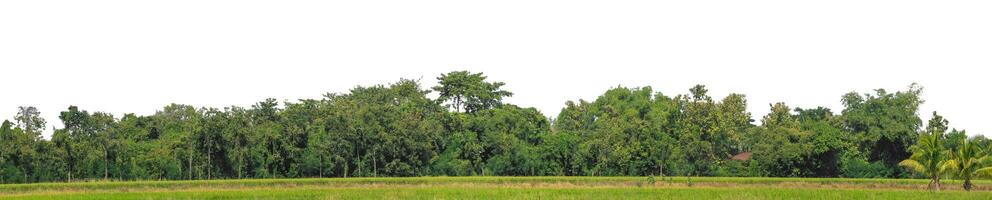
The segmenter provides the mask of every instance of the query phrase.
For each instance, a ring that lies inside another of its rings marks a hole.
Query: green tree
[[[230,176],[233,177],[242,178],[246,176],[246,170],[250,169],[248,154],[250,148],[254,142],[250,136],[251,127],[253,125],[249,111],[241,107],[232,106],[227,109],[228,117],[228,123],[223,130],[224,134],[224,140],[228,142],[230,146],[227,149],[227,157],[234,174]]]
[[[90,114],[86,111],[81,111],[75,106],[70,106],[67,111],[60,112],[60,118],[65,128],[57,130],[53,133],[53,139],[62,154],[61,156],[65,164],[67,179],[70,183],[73,179],[73,174],[82,175],[79,167],[88,149],[87,146],[82,144],[84,138],[92,132],[92,128],[88,125]]]
[[[962,141],[968,139],[967,133],[963,130],[951,129],[945,136],[944,149],[949,149],[947,150],[955,149],[959,149],[962,144]]]
[[[716,117],[718,122],[716,133],[717,133],[714,144],[717,148],[716,151],[724,157],[729,157],[734,154],[745,151],[742,140],[743,135],[754,125],[750,124],[753,120],[750,113],[746,111],[747,107],[746,95],[741,94],[730,94],[722,100],[717,106],[718,113]]]
[[[967,140],[962,141],[960,148],[953,150],[950,155],[950,159],[944,163],[944,168],[949,169],[952,175],[964,181],[963,188],[966,190],[971,190],[973,186],[972,179],[982,176],[987,176],[992,175],[992,157],[988,156],[987,151],[983,149],[979,148],[978,144],[972,140],[965,139]]]
[[[284,129],[281,116],[278,113],[282,111],[278,106],[278,102],[274,99],[269,98],[253,105],[250,111],[251,115],[250,122],[251,133],[250,137],[252,142],[248,150],[248,154],[254,177],[259,178],[274,178],[279,176],[280,166],[280,162],[284,154],[281,153],[284,141],[280,134]]]
[[[286,108],[281,114],[285,120],[285,135],[288,139],[287,147],[290,151],[289,156],[285,159],[289,166],[288,176],[292,177],[311,176],[316,175],[323,178],[323,168],[325,168],[324,155],[320,150],[328,148],[324,140],[326,133],[322,124],[323,116],[320,108],[324,105],[318,100],[307,99],[302,100],[298,103],[286,102],[284,104]]]
[[[443,102],[449,102],[449,107],[454,109],[457,113],[463,111],[467,113],[471,113],[480,110],[489,109],[502,104],[502,98],[512,96],[511,92],[499,89],[506,84],[502,82],[486,82],[487,77],[480,73],[473,73],[466,71],[456,71],[441,75],[437,78],[439,85],[431,88],[439,93],[438,101]]]
[[[921,133],[916,144],[910,147],[912,154],[909,158],[900,162],[899,165],[908,168],[914,172],[922,174],[930,179],[930,183],[928,185],[928,189],[935,190],[940,190],[940,177],[944,172],[946,168],[944,167],[946,159],[943,141],[944,133],[947,129],[948,121],[934,111],[933,117],[929,122],[927,130]]]
[[[227,127],[229,122],[227,113],[219,110],[211,108],[206,110],[203,114],[203,126],[195,136],[196,148],[205,160],[202,167],[206,173],[206,178],[209,179],[213,178],[215,172],[220,172],[227,171],[231,168],[227,164],[227,150],[228,142],[224,136],[224,132]]]
[[[810,157],[813,146],[811,133],[801,130],[800,121],[794,117],[790,112],[790,108],[783,103],[771,104],[771,112],[762,118],[762,126],[755,130],[755,134],[750,138],[754,142],[753,147],[754,157],[753,155],[754,162],[763,169],[763,175],[778,176],[789,176],[793,177],[808,176],[812,175],[812,170],[806,170],[802,168],[804,162]]]
[[[746,102],[744,95],[736,94],[729,95],[720,102],[716,102],[707,94],[708,90],[702,85],[697,85],[689,89],[690,94],[675,97],[675,107],[677,111],[673,115],[674,134],[677,148],[673,149],[673,156],[680,157],[678,165],[683,175],[712,175],[726,170],[723,162],[732,155],[747,149],[743,138],[739,137],[751,127],[750,113],[746,112]]]
[[[813,148],[809,157],[802,165],[803,170],[812,171],[812,176],[819,177],[836,177],[841,174],[839,165],[842,153],[851,147],[847,133],[842,130],[842,121],[827,108],[820,107],[812,109],[795,108],[796,118],[800,121],[801,130],[812,134],[812,138]]]
[[[36,107],[30,106],[19,106],[18,109],[17,115],[15,116],[15,120],[20,128],[26,133],[28,133],[35,137],[40,137],[41,132],[44,128],[46,123],[44,119],[40,117],[40,113]]]
[[[39,169],[36,162],[40,156],[36,148],[39,137],[34,133],[27,132],[20,127],[14,127],[14,124],[5,120],[0,127],[0,140],[3,140],[2,144],[4,149],[0,153],[0,157],[4,160],[0,166],[0,175],[4,181],[18,183],[24,183],[33,182],[34,176]]]
[[[573,153],[560,152],[544,156],[557,158],[553,164],[566,168],[554,171],[565,171],[571,174],[581,173],[583,175],[634,175],[663,174],[667,165],[676,160],[671,158],[671,145],[675,142],[671,133],[671,120],[676,109],[672,99],[660,93],[655,93],[650,87],[636,88],[617,87],[607,91],[591,103],[581,100],[576,104],[570,101],[555,120],[552,141],[556,145],[569,145],[571,149],[575,149]],[[564,147],[545,146],[553,150],[562,149]]]
[[[102,162],[99,166],[102,167],[102,179],[109,179],[111,160],[117,150],[112,147],[118,146],[114,144],[119,141],[114,139],[115,137],[114,132],[110,130],[111,126],[116,122],[113,116],[109,114],[100,112],[96,112],[88,119],[92,120],[88,124],[90,129],[88,137],[86,138],[90,144],[98,148],[99,158]]]
[[[853,139],[858,146],[858,150],[866,154],[869,162],[878,162],[884,165],[887,172],[881,172],[887,177],[902,177],[908,175],[896,165],[910,156],[909,147],[916,141],[917,131],[923,122],[916,114],[920,104],[924,103],[920,96],[923,88],[916,84],[911,84],[908,90],[894,93],[890,93],[883,89],[877,89],[874,94],[867,94],[861,95],[852,92],[844,95],[842,102],[845,106],[842,115],[845,129],[853,134]]]
[[[476,135],[476,139],[481,146],[479,160],[485,163],[482,167],[483,175],[536,175],[541,161],[535,157],[534,147],[538,144],[541,136],[547,133],[549,125],[548,120],[534,108],[522,108],[511,105],[505,105],[498,108],[478,112],[469,119],[468,129]]]
[[[168,171],[178,170],[179,175],[184,174],[186,176],[174,177],[171,178],[184,178],[190,180],[194,179],[194,172],[196,171],[193,165],[197,155],[196,148],[196,135],[201,127],[202,117],[201,111],[189,105],[175,104],[170,104],[155,114],[156,119],[161,127],[162,132],[160,137],[164,140],[159,144],[161,149],[158,155],[170,155],[175,161],[167,161],[161,160],[155,161],[161,163],[183,163],[178,166],[168,166]],[[160,160],[165,158],[156,158]]]
[[[114,156],[111,161],[114,167],[111,174],[119,180],[126,180],[143,179],[148,178],[149,169],[140,164],[147,153],[151,149],[149,133],[150,118],[138,116],[130,113],[122,116],[111,128],[114,141],[110,149],[114,149]]]

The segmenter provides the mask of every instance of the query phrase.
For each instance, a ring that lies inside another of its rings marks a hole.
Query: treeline
[[[402,80],[388,85],[360,86],[342,94],[327,94],[323,98],[284,102],[268,99],[247,107],[199,108],[188,105],[170,104],[149,117],[127,114],[118,117],[108,113],[87,111],[73,106],[61,112],[59,118],[65,126],[55,130],[50,140],[40,137],[45,122],[34,107],[21,107],[13,122],[4,121],[0,130],[0,183],[15,183],[93,180],[161,180],[322,177],[522,175],[592,176],[768,176],[791,177],[910,177],[915,175],[898,164],[911,156],[910,148],[921,134],[929,134],[933,129],[921,130],[922,121],[918,115],[921,87],[914,84],[906,90],[893,93],[880,89],[868,94],[851,93],[841,96],[844,108],[839,114],[825,108],[791,108],[783,103],[771,104],[769,114],[760,118],[759,126],[747,110],[745,95],[733,94],[718,100],[709,96],[704,86],[695,86],[686,94],[668,96],[649,88],[612,88],[593,101],[567,102],[557,117],[549,119],[535,109],[508,104],[501,100],[513,94],[500,88],[504,83],[487,81],[484,74],[458,71],[441,75],[438,79],[439,86],[427,89],[414,80]],[[965,132],[945,129],[947,141],[966,141]],[[979,148],[988,150],[990,141],[981,136],[969,139]],[[961,142],[946,142],[948,150]],[[428,97],[432,92],[440,96],[435,99]]]

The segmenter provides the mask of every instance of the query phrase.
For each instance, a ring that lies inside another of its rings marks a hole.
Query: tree
[[[55,129],[50,141],[39,136],[46,124],[35,107],[19,107],[15,118],[0,125],[0,183],[90,180],[94,179],[151,180],[254,178],[507,175],[624,176],[666,175],[709,176],[854,177],[909,177],[913,172],[931,179],[930,188],[939,189],[941,176],[953,171],[954,176],[968,180],[986,174],[992,141],[980,136],[969,139],[964,130],[948,129],[946,120],[936,114],[923,131],[917,111],[922,102],[920,86],[913,84],[908,90],[891,93],[880,89],[868,94],[849,93],[843,97],[844,110],[838,115],[823,107],[791,110],[785,103],[772,104],[758,126],[748,111],[744,94],[730,94],[720,100],[710,96],[705,85],[692,86],[685,94],[669,97],[648,87],[614,87],[592,100],[568,101],[555,118],[549,119],[537,109],[502,102],[513,93],[503,90],[504,82],[489,82],[484,74],[456,71],[440,75],[438,86],[424,90],[418,81],[403,79],[394,83],[356,87],[344,93],[329,93],[321,98],[279,102],[270,98],[245,108],[233,106],[220,109],[171,103],[149,117],[125,113],[120,119],[106,112],[89,112],[73,106],[58,114],[65,128]],[[433,91],[440,93],[436,100],[427,96]]]
[[[40,112],[35,107],[31,106],[20,106],[18,108],[18,112],[14,119],[17,121],[19,127],[25,132],[31,134],[36,137],[40,137],[41,132],[44,128],[46,123],[44,119],[40,117]]]
[[[963,187],[965,190],[969,190],[973,187],[973,183],[970,181],[975,177],[992,175],[992,157],[988,156],[987,151],[983,149],[979,148],[978,144],[972,140],[965,139],[961,144],[960,148],[952,151],[950,155],[951,159],[946,161],[944,164],[944,168],[949,169],[953,176],[963,180]]]
[[[116,137],[113,131],[110,131],[110,127],[116,122],[113,116],[109,114],[100,112],[96,112],[88,119],[92,120],[88,124],[90,129],[88,137],[86,139],[93,145],[99,147],[100,157],[102,161],[101,167],[103,172],[102,175],[103,179],[109,179],[109,171],[111,163],[111,159],[116,152],[113,148],[118,140],[113,139]]]
[[[798,177],[811,175],[812,171],[803,169],[803,165],[809,158],[812,154],[813,145],[812,140],[812,134],[806,131],[801,130],[800,122],[795,116],[790,113],[790,108],[783,103],[770,104],[771,112],[762,118],[762,126],[754,130],[756,132],[751,137],[753,143],[753,160],[763,171],[762,175]]]
[[[207,179],[212,179],[214,171],[225,171],[229,169],[227,161],[227,148],[228,142],[223,134],[229,122],[227,113],[219,110],[211,108],[206,110],[203,115],[204,120],[203,128],[199,129],[194,141],[196,142],[196,150],[200,152],[205,159],[204,166]]]
[[[716,132],[715,145],[717,147],[716,151],[726,157],[745,151],[744,150],[742,139],[743,135],[753,126],[752,123],[751,113],[747,112],[747,103],[745,95],[741,94],[730,94],[722,100],[717,106],[718,113],[717,118],[718,123]]]
[[[884,165],[889,171],[883,172],[886,177],[902,177],[908,175],[898,167],[898,163],[911,155],[908,150],[918,135],[917,131],[923,122],[917,115],[918,107],[924,102],[920,97],[923,88],[916,84],[912,84],[907,90],[894,93],[890,93],[883,89],[877,89],[874,94],[867,94],[861,95],[852,92],[844,95],[842,102],[845,107],[842,113],[845,130],[852,133],[856,144],[858,144],[858,150],[866,154],[869,162],[878,162]]]
[[[73,179],[73,174],[80,174],[81,170],[77,167],[81,164],[82,158],[88,149],[86,145],[81,144],[92,130],[89,125],[89,113],[85,111],[81,111],[75,106],[70,106],[67,111],[60,112],[60,117],[65,127],[54,132],[53,136],[53,140],[59,148],[63,154],[62,157],[66,166],[67,172],[67,179],[70,183]]]
[[[43,141],[41,136],[41,132],[45,125],[45,120],[40,117],[40,112],[34,107],[26,106],[20,106],[15,117],[16,125],[5,120],[4,136],[1,140],[5,141],[0,148],[5,148],[5,152],[0,152],[0,160],[9,161],[6,166],[17,170],[6,175],[20,174],[16,177],[8,177],[7,180],[24,183],[33,182],[40,179],[39,174],[44,170],[41,165],[40,161],[45,157],[43,150]],[[0,167],[5,167],[1,163]]]
[[[946,132],[948,122],[934,111],[933,117],[930,121],[927,130],[921,133],[916,144],[910,147],[912,154],[909,158],[900,162],[899,165],[907,168],[917,173],[923,174],[930,179],[928,189],[935,190],[940,190],[940,177],[944,172],[946,168],[944,166],[946,160],[943,139],[945,130]]]
[[[115,152],[112,161],[114,168],[111,176],[115,176],[119,180],[130,180],[142,178],[150,178],[147,176],[149,168],[142,165],[143,157],[147,152],[151,151],[151,143],[149,135],[150,118],[136,115],[132,113],[128,113],[123,115],[118,121],[111,126],[112,138],[113,142],[111,148]]]
[[[293,177],[318,175],[319,177],[323,177],[323,169],[325,165],[324,159],[325,155],[320,151],[327,148],[325,139],[326,133],[321,124],[324,116],[320,108],[324,104],[317,100],[308,99],[302,100],[298,103],[289,102],[285,102],[285,110],[280,113],[285,121],[285,137],[288,137],[286,148],[290,150],[288,157],[283,161],[289,164],[289,176]]]
[[[751,125],[750,113],[746,112],[746,103],[745,96],[740,94],[731,94],[718,103],[713,101],[712,97],[707,94],[708,90],[702,85],[697,85],[689,89],[690,94],[675,97],[675,106],[676,110],[672,117],[674,122],[673,134],[678,142],[674,145],[681,148],[672,149],[672,154],[683,158],[678,165],[685,175],[713,175],[726,171],[723,161],[732,155],[749,148],[743,145],[743,139],[739,137],[754,125]]]
[[[546,137],[548,144],[544,148],[555,151],[546,151],[545,157],[555,158],[551,163],[564,169],[555,169],[551,171],[562,171],[574,175],[632,175],[665,174],[666,167],[682,159],[672,158],[672,146],[676,142],[672,134],[672,121],[676,108],[672,98],[653,91],[651,87],[633,88],[617,87],[609,90],[592,102],[581,100],[577,103],[569,101],[554,122],[553,136]],[[565,145],[572,150],[561,151],[565,148],[557,145]]]
[[[716,106],[711,97],[706,94],[708,90],[702,85],[696,85],[690,89],[690,95],[679,95],[676,99],[676,107],[678,110],[674,120],[676,145],[683,148],[673,149],[673,154],[681,158],[678,164],[679,168],[683,175],[687,176],[702,175],[709,172],[705,167],[710,166],[717,160],[721,158],[716,151],[713,144],[712,139],[718,126]]]
[[[249,169],[248,158],[249,148],[254,142],[250,136],[250,131],[253,123],[251,123],[249,111],[241,107],[234,106],[227,109],[226,110],[229,116],[227,125],[224,130],[224,140],[229,142],[230,147],[227,152],[229,160],[236,175],[232,175],[232,177],[242,178],[247,174],[245,169]]]
[[[962,144],[962,140],[963,141],[969,138],[968,137],[966,131],[964,130],[951,129],[945,136],[944,149],[952,150],[953,149],[959,149]]]
[[[812,171],[812,176],[819,177],[835,177],[840,176],[841,172],[839,167],[841,156],[851,146],[848,138],[848,134],[842,130],[842,123],[838,116],[834,115],[828,108],[819,107],[812,109],[795,108],[796,118],[800,121],[801,130],[810,133],[813,147],[808,159],[802,164],[802,168],[808,171]]]
[[[253,105],[250,111],[251,115],[251,133],[250,137],[253,143],[249,148],[249,156],[251,164],[254,168],[253,173],[256,178],[273,178],[278,176],[281,169],[279,165],[283,155],[281,153],[284,138],[279,136],[283,129],[282,119],[279,114],[282,110],[278,106],[278,102],[274,99],[270,98]]]
[[[439,85],[431,88],[439,93],[438,102],[449,102],[449,107],[454,109],[457,113],[462,111],[469,113],[485,109],[489,109],[502,104],[502,98],[512,96],[511,92],[499,89],[506,83],[500,82],[486,82],[487,77],[480,73],[473,73],[466,71],[456,71],[443,74],[437,78]]]
[[[0,140],[3,140],[2,144],[4,149],[0,154],[0,159],[4,160],[0,166],[0,176],[4,176],[2,179],[9,182],[24,183],[32,182],[33,177],[40,169],[36,166],[36,162],[40,156],[36,148],[39,137],[32,133],[27,132],[19,127],[14,127],[14,124],[5,120],[0,127]]]
[[[505,105],[498,108],[481,111],[469,118],[468,131],[475,133],[477,141],[480,145],[481,149],[479,160],[486,164],[480,166],[484,175],[536,175],[540,160],[534,157],[533,147],[538,143],[541,136],[547,133],[549,122],[540,112],[533,108],[522,108],[511,105]]]
[[[201,127],[202,112],[192,106],[179,104],[171,104],[166,106],[160,111],[156,112],[155,116],[163,133],[161,137],[165,140],[160,144],[162,149],[159,155],[167,155],[166,152],[172,156],[175,161],[158,161],[164,163],[183,163],[186,165],[174,166],[168,167],[186,174],[185,178],[190,180],[194,179],[194,168],[193,163],[197,154],[195,146],[196,144],[196,135]]]
[[[13,164],[7,161],[11,158],[8,158],[15,154],[11,151],[14,149],[12,142],[13,141],[11,133],[14,130],[10,129],[15,125],[13,123],[7,120],[4,120],[3,123],[0,123],[0,183],[7,183],[9,179],[6,170]]]

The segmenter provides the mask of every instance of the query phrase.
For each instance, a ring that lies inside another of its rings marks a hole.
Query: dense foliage
[[[782,102],[770,105],[771,112],[757,124],[749,112],[744,94],[732,94],[720,99],[713,99],[702,84],[691,88],[687,94],[667,96],[648,87],[610,89],[593,101],[568,101],[557,117],[548,118],[536,109],[507,104],[501,100],[513,94],[502,89],[503,82],[488,82],[483,74],[459,71],[441,75],[438,79],[439,86],[426,90],[415,80],[403,80],[387,85],[359,86],[346,93],[331,93],[322,98],[280,103],[270,98],[248,107],[204,108],[175,104],[166,106],[151,116],[128,114],[117,116],[102,112],[91,112],[72,106],[59,114],[65,128],[55,130],[50,140],[40,137],[45,122],[34,107],[22,107],[12,122],[5,120],[0,128],[0,183],[50,182],[101,179],[126,180],[179,180],[257,178],[415,176],[528,175],[591,176],[765,176],[788,177],[931,177],[929,173],[915,174],[898,164],[913,155],[910,150],[920,136],[934,135],[940,127],[941,135],[971,144],[942,143],[940,148],[961,152],[953,157],[974,156],[988,150],[990,141],[982,137],[968,138],[962,130],[944,134],[947,125],[921,130],[922,121],[917,114],[921,88],[913,84],[908,90],[891,93],[880,89],[870,94],[849,93],[843,96],[844,110],[837,114],[826,108],[791,108]],[[957,172],[974,168],[960,163]],[[439,98],[428,97],[435,91]]]

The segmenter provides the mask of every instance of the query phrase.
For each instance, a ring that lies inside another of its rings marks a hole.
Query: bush
[[[878,161],[874,162],[869,162],[865,156],[854,153],[845,153],[842,157],[840,162],[841,168],[841,176],[849,178],[878,178],[889,177],[894,173],[892,169],[886,167],[884,163]]]

